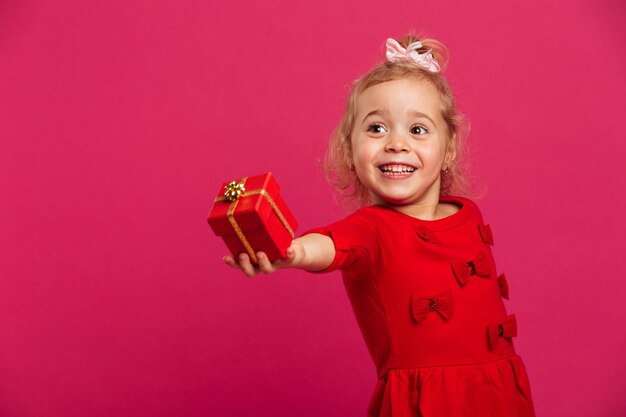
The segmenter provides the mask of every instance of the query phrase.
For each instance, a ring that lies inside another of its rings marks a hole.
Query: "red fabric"
[[[526,417],[535,415],[527,375],[521,358],[517,355],[509,332],[490,350],[488,329],[495,323],[504,323],[508,315],[504,304],[490,247],[494,236],[485,239],[482,234],[487,228],[477,207],[471,200],[460,197],[448,197],[441,200],[459,205],[460,210],[449,217],[432,221],[420,220],[382,206],[373,206],[361,209],[339,222],[306,232],[325,234],[332,238],[336,249],[336,255],[331,265],[320,273],[341,269],[344,284],[366,344],[376,366],[378,378],[368,409],[368,416],[408,417],[413,416],[489,416]],[[441,314],[419,314],[419,320],[414,319],[415,294],[427,303],[421,307],[437,311],[437,301],[443,292],[452,296],[445,299],[447,320],[443,320]],[[481,277],[461,282],[455,276],[457,270]]]

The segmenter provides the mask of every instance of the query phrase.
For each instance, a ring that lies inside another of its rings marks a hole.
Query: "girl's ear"
[[[445,166],[449,167],[455,159],[456,157],[456,147],[457,135],[453,134],[447,146],[446,153],[444,160],[444,166]]]

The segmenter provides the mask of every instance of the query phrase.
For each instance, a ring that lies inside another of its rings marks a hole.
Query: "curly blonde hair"
[[[324,168],[326,177],[348,206],[356,205],[365,206],[371,203],[368,190],[361,182],[353,169],[353,158],[351,150],[351,134],[354,127],[357,99],[368,88],[381,83],[402,79],[411,79],[430,82],[437,90],[441,99],[442,115],[448,129],[450,144],[456,151],[456,157],[446,173],[441,176],[441,196],[466,194],[469,188],[469,181],[467,176],[466,155],[464,143],[470,128],[463,115],[458,111],[453,94],[446,79],[441,72],[434,73],[410,61],[402,61],[390,62],[386,61],[375,67],[353,83],[342,119],[332,136],[324,160]],[[440,41],[427,38],[421,39],[411,33],[397,41],[405,48],[410,44],[419,41],[423,44],[418,53],[430,51],[443,72],[448,62],[448,50]]]

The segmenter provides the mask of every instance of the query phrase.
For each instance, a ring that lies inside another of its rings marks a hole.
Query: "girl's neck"
[[[423,194],[418,199],[407,204],[394,204],[385,200],[371,192],[370,197],[373,203],[385,206],[409,216],[422,220],[430,221],[437,220],[447,217],[459,210],[459,207],[453,204],[445,203],[440,203],[440,185],[437,183]]]
[[[445,218],[457,212],[460,208],[455,204],[443,202],[439,202],[439,196],[437,196],[423,199],[418,202],[407,204],[393,204],[379,198],[373,198],[374,204],[382,205],[409,216],[422,220],[431,221]]]

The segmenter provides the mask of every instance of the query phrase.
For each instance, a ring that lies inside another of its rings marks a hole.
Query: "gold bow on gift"
[[[234,217],[234,213],[239,199],[243,197],[247,197],[260,194],[265,198],[271,206],[285,228],[293,238],[295,234],[291,227],[278,207],[270,195],[263,189],[249,191],[245,192],[245,182],[248,177],[244,177],[240,182],[232,181],[225,186],[224,196],[216,198],[215,201],[230,201],[231,203],[227,213],[228,220],[236,234],[246,250],[253,263],[257,262],[256,252],[247,239]]]
[[[245,188],[243,182],[232,181],[225,186],[225,191],[224,195],[229,201],[234,202],[238,200],[242,196],[245,191]]]

